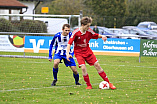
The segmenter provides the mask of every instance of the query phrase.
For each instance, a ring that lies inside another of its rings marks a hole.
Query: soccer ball
[[[109,89],[109,83],[105,81],[101,81],[103,82],[100,82],[99,87],[99,89]]]

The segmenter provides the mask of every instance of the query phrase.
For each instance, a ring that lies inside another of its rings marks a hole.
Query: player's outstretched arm
[[[72,58],[72,55],[69,54],[71,45],[69,44],[67,45],[66,56],[68,61],[70,61],[69,58]]]
[[[101,35],[99,34],[98,38],[103,38],[101,39],[105,42],[107,39],[108,38],[104,35]]]

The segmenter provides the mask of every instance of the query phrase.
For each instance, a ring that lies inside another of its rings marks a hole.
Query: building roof
[[[20,1],[41,1],[39,0],[17,0]]]
[[[27,6],[16,0],[0,0],[0,9],[15,9],[28,8]]]

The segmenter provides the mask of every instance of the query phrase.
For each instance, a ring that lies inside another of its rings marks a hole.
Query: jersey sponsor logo
[[[61,50],[66,50],[67,46],[68,45],[61,45]]]
[[[87,44],[77,44],[77,46],[83,47],[87,47]]]

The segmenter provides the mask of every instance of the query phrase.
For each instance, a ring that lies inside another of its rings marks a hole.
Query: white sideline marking
[[[133,67],[137,67],[150,68],[157,68],[157,67],[145,66],[136,66],[124,65],[109,65],[111,66],[122,66],[126,67],[125,66]],[[102,65],[107,65],[109,64],[99,64]]]
[[[157,69],[157,67],[147,66],[136,66],[124,65],[116,65],[104,64],[99,64],[102,65],[106,65],[113,66],[117,66],[128,67],[126,66],[133,67],[138,67],[149,68],[153,68]],[[29,61],[30,62],[26,61],[15,61],[13,62],[18,62],[19,64],[19,62],[24,63],[51,63],[49,62],[37,62],[31,61],[33,62]],[[5,61],[7,62],[11,62],[13,61]],[[78,64],[77,62],[76,64]],[[87,63],[86,65],[88,65]],[[0,60],[0,62],[1,62],[1,61]]]
[[[41,88],[22,88],[22,89],[10,89],[10,90],[0,90],[0,92],[11,92],[11,91],[38,90],[38,89],[48,89],[48,88],[62,88],[63,87],[63,88],[66,88],[66,87],[77,87],[77,85],[71,85],[71,86],[55,86],[53,87],[52,85],[51,87],[41,87]],[[115,82],[115,83],[121,83],[121,82],[140,82],[140,81],[146,81],[146,80],[119,81],[119,82]],[[99,83],[96,83],[91,85],[99,85]],[[157,79],[150,79],[149,81],[151,81],[151,80],[157,80]],[[81,86],[87,85],[86,84],[82,84]],[[148,81],[148,80],[147,81]]]

